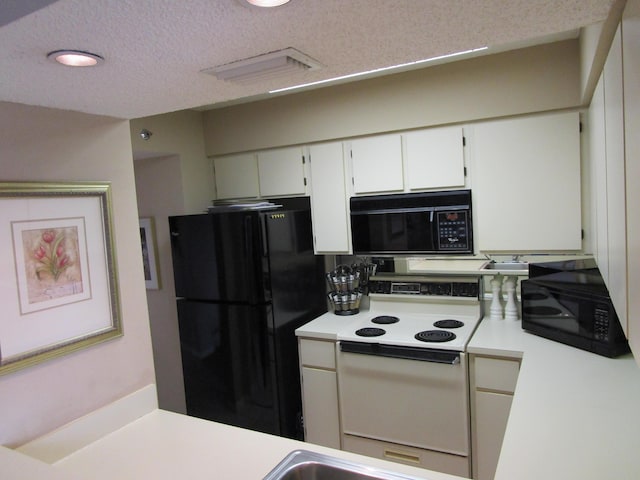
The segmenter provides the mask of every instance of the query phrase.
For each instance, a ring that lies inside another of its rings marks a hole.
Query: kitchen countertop
[[[617,480],[640,479],[640,371],[631,353],[613,360],[542,338],[522,330],[520,321],[485,319],[481,322],[468,347],[470,353],[521,359],[521,367],[496,473],[495,480],[507,480],[574,479],[578,480],[612,478]],[[297,334],[305,337],[335,341],[337,329],[348,328],[359,321],[359,315],[343,317],[328,313],[298,329]]]
[[[470,353],[503,356],[514,356],[523,358],[496,473],[495,480],[586,479],[640,479],[640,370],[631,354],[611,359],[542,338],[522,330],[520,321],[483,319],[467,348]]]
[[[612,360],[541,338],[523,331],[519,321],[483,319],[469,345],[469,353],[522,358],[522,362],[495,479],[500,480],[580,479],[637,479],[640,471],[640,370],[630,354]],[[298,449],[310,450],[425,479],[452,480],[458,477],[402,465],[220,424],[161,410],[152,411],[88,444],[50,465],[8,448],[0,447],[0,478],[11,480],[48,480],[90,478],[97,480],[136,478],[175,479],[228,478],[261,479],[291,451]],[[358,321],[359,315],[343,317],[328,313],[298,329],[298,333],[311,338],[335,340],[337,330]]]
[[[83,479],[104,480],[139,478],[161,480],[229,479],[258,480],[264,477],[290,452],[299,449],[309,450],[338,457],[381,469],[411,475],[416,479],[439,480],[455,480],[457,477],[393,463],[248,430],[161,410],[155,410],[91,443],[50,465],[13,450],[0,447],[0,478],[11,480],[63,480]]]

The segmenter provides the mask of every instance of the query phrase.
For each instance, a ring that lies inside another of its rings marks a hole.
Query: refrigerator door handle
[[[262,240],[263,256],[267,258],[269,251],[268,247],[267,228],[267,218],[266,216],[262,216],[260,217],[261,221],[261,223],[262,237],[261,235]]]

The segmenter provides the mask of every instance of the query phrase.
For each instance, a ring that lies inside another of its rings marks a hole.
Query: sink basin
[[[418,477],[414,477],[382,470],[330,456],[304,450],[296,450],[287,455],[263,480],[418,480]]]
[[[482,266],[480,270],[510,271],[521,271],[528,272],[528,262],[488,262]]]

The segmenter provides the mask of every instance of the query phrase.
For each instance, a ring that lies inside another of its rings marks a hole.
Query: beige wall
[[[132,141],[138,202],[141,216],[151,216],[155,218],[162,283],[162,289],[146,291],[150,320],[159,404],[161,408],[182,413],[186,412],[178,330],[178,325],[168,224],[168,217],[172,215],[200,213],[204,211],[215,197],[215,190],[211,162],[205,154],[202,117],[204,113],[193,111],[182,111],[132,120],[130,127]],[[145,142],[138,134],[143,128],[152,132],[151,138]]]
[[[283,145],[302,144],[390,131],[453,123],[459,123],[491,118],[575,107],[581,105],[579,43],[577,39],[471,59],[364,81],[356,82],[207,111],[204,116],[206,151],[209,156],[234,152],[254,150]]]
[[[158,157],[176,154],[180,160],[181,185],[185,213],[198,213],[204,211],[215,197],[215,190],[211,162],[206,156],[205,151],[203,132],[202,112],[190,111],[182,111],[131,120],[131,134],[133,151],[135,159],[146,157]],[[142,140],[138,132],[144,128],[154,133],[148,141]],[[161,184],[157,188],[164,188]]]
[[[127,121],[51,109],[0,102],[0,170],[2,181],[109,181],[112,185],[114,236],[120,285],[120,297],[124,336],[23,370],[0,377],[0,445],[17,446],[154,382],[154,371],[142,266],[129,125]],[[16,282],[12,272],[0,272],[0,288],[3,282]]]
[[[141,217],[154,217],[158,262],[161,284],[159,290],[147,290],[147,299],[149,311],[159,406],[164,409],[182,413],[186,413],[181,360],[171,252],[168,216],[183,213],[184,207],[180,168],[181,164],[180,158],[176,155],[163,157],[143,159],[134,161],[134,165],[139,212]]]

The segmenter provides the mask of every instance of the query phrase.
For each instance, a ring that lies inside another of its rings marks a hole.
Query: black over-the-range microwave
[[[522,314],[522,328],[534,334],[607,357],[616,357],[630,351],[628,343],[609,295],[608,290],[598,269],[594,265],[590,268],[564,271],[562,266],[559,271],[552,267],[539,269],[534,264],[530,264],[530,278],[521,282]]]
[[[450,190],[433,192],[352,197],[350,201],[353,254],[358,255],[402,255],[425,254],[473,254],[473,236],[471,190]]]

